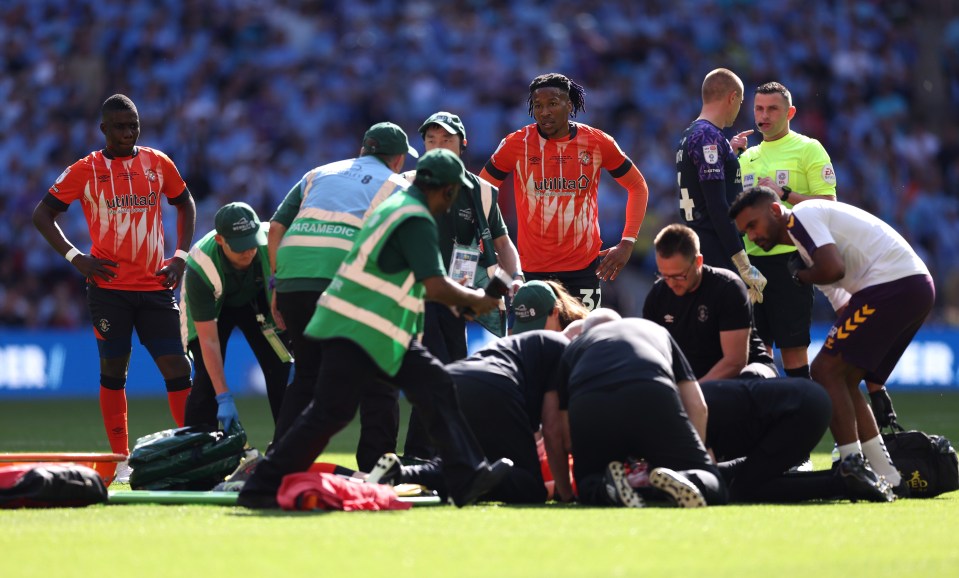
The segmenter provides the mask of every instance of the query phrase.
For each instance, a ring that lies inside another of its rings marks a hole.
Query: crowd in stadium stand
[[[605,289],[607,304],[634,314],[653,278],[652,235],[678,216],[674,152],[680,133],[698,114],[703,74],[720,65],[734,70],[746,83],[745,104],[730,135],[752,127],[752,88],[774,79],[791,89],[798,111],[791,128],[821,140],[836,166],[839,199],[872,211],[902,232],[929,265],[940,293],[933,322],[959,324],[959,7],[947,1],[922,3],[926,11],[905,0],[812,1],[702,0],[610,0],[589,5],[567,0],[469,0],[457,3],[384,0],[230,0],[126,2],[115,0],[6,0],[0,15],[0,175],[0,212],[6,222],[0,229],[0,324],[5,327],[75,328],[84,326],[87,313],[77,272],[46,244],[29,221],[34,207],[64,168],[101,145],[99,106],[110,93],[125,93],[137,104],[142,125],[140,143],[166,151],[179,167],[198,203],[197,238],[210,229],[216,208],[232,200],[243,200],[268,216],[304,172],[320,164],[357,155],[362,132],[372,123],[388,119],[404,127],[422,152],[416,128],[431,113],[441,109],[457,112],[467,125],[469,169],[477,173],[504,135],[530,122],[526,101],[529,80],[543,72],[560,71],[586,87],[586,110],[578,119],[613,135],[647,178],[650,192],[649,210],[627,275]],[[620,238],[626,193],[605,174],[600,193],[601,222],[608,246]],[[60,225],[82,248],[89,237],[78,205],[61,217]],[[501,195],[504,213],[511,218],[511,190]],[[172,219],[167,226],[170,246],[175,233]]]

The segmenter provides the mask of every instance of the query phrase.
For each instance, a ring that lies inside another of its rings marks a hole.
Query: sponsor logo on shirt
[[[534,181],[535,192],[563,192],[565,191],[574,193],[579,190],[587,190],[590,184],[590,180],[586,175],[582,175],[576,179],[568,179],[564,177],[552,177]]]
[[[822,169],[821,174],[823,181],[831,185],[836,185],[836,175],[833,167],[831,163],[825,165]]]
[[[540,157],[533,156],[528,158],[530,164],[533,165],[539,165],[541,161]]]
[[[458,217],[463,220],[469,222],[473,222],[472,209],[470,208],[463,208],[458,211]]]
[[[141,212],[141,209],[157,205],[157,201],[158,193],[152,192],[148,195],[140,195],[132,194],[118,195],[110,199],[106,199],[106,206],[111,213],[124,212]]]

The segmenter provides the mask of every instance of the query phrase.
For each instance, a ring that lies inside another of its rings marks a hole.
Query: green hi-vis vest
[[[488,217],[493,206],[497,203],[498,191],[492,184],[472,173],[466,172],[467,178],[473,182],[473,190],[462,188],[450,211],[457,219],[458,207],[470,208],[475,220],[475,231],[470,243],[470,247],[482,250],[473,286],[481,288],[486,286],[499,266],[491,235]],[[502,337],[507,334],[505,299],[500,299],[499,308],[474,318],[474,320],[495,336]],[[412,184],[415,179],[416,170],[404,172],[403,177]],[[451,255],[443,254],[445,265],[449,268]],[[441,252],[444,250],[441,240]],[[455,224],[451,224],[451,228],[455,228]]]
[[[215,238],[216,230],[208,233],[199,241],[193,245],[186,261],[186,266],[191,268],[200,275],[207,287],[213,293],[216,303],[217,317],[222,308],[225,279],[225,270],[231,267],[225,255],[219,249]],[[196,338],[196,329],[187,303],[186,274],[180,289],[181,334],[184,344]],[[268,249],[266,244],[259,246],[257,259],[263,270],[263,279],[268,280],[271,275],[269,261],[266,257]],[[268,282],[264,282],[264,287],[266,303],[270,303],[271,295]],[[262,311],[268,321],[274,323],[268,306],[266,311]],[[269,227],[269,222],[260,225],[262,231],[267,234]]]
[[[384,372],[393,377],[397,373],[413,337],[422,331],[423,321],[425,286],[416,281],[412,271],[408,269],[393,274],[381,270],[377,261],[390,236],[401,223],[410,218],[425,218],[436,224],[425,205],[405,192],[396,193],[383,202],[368,218],[358,235],[356,242],[318,302],[316,310],[305,330],[305,334],[314,338],[347,338],[363,348]]]

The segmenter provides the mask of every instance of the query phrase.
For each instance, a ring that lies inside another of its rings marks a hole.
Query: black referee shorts
[[[763,302],[754,304],[754,319],[758,334],[765,344],[780,348],[807,347],[810,343],[810,330],[814,297],[813,286],[799,286],[794,283],[788,270],[787,263],[793,252],[769,256],[750,256],[750,262],[767,278],[767,284],[763,292]]]

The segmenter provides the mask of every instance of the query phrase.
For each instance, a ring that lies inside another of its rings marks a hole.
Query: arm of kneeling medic
[[[480,315],[498,308],[499,299],[486,296],[482,290],[464,287],[445,276],[434,276],[423,279],[427,299],[450,306],[471,309],[473,314]]]
[[[572,500],[574,496],[570,479],[568,451],[564,441],[568,437],[564,431],[567,423],[565,416],[566,412],[559,410],[559,397],[557,391],[548,391],[544,396],[541,419],[543,432],[543,439],[547,457],[547,461],[555,484],[554,491],[559,500],[564,502]]]
[[[690,420],[700,437],[705,443],[706,435],[706,429],[708,414],[708,409],[701,389],[697,381],[692,381],[684,380],[677,383],[680,398],[684,408]]]
[[[721,331],[719,335],[723,357],[704,375],[696,377],[701,382],[737,377],[748,363],[750,330],[748,327],[743,329]]]

